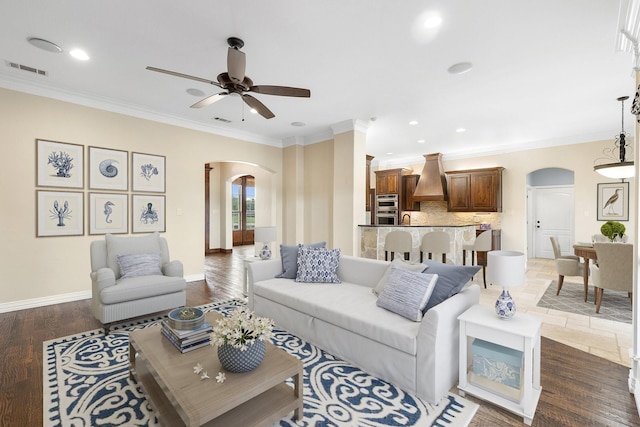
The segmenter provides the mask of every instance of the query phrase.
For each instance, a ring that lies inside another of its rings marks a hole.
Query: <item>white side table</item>
[[[248,294],[248,264],[254,262],[261,261],[263,260],[259,257],[248,257],[244,259],[244,270],[243,291],[243,295],[246,297]]]
[[[460,324],[459,386],[459,395],[464,396],[468,393],[479,398],[495,404],[523,417],[525,424],[531,425],[542,389],[540,385],[540,339],[541,319],[527,314],[516,314],[511,320],[503,320],[497,317],[492,307],[476,305],[470,308],[458,317]],[[515,402],[489,390],[478,386],[469,382],[469,367],[468,356],[471,343],[471,338],[476,338],[523,352],[523,365],[522,394],[519,402]]]

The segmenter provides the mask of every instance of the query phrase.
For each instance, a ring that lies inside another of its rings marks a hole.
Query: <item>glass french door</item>
[[[254,244],[255,212],[255,178],[249,174],[238,178],[232,182],[232,212],[233,246]]]

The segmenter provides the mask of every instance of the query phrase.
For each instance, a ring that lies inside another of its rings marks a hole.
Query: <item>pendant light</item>
[[[634,161],[626,161],[626,149],[632,147],[626,143],[626,135],[624,129],[624,101],[628,99],[628,96],[623,96],[616,99],[621,102],[622,114],[622,128],[620,133],[616,138],[613,148],[606,148],[602,153],[608,157],[596,159],[595,163],[594,170],[604,176],[609,178],[620,179],[630,178],[634,176],[635,172]],[[598,161],[607,162],[602,164]],[[619,157],[619,160],[616,156],[616,153]]]

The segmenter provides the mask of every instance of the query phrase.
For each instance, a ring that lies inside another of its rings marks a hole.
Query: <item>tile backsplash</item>
[[[447,201],[428,201],[420,203],[421,211],[403,212],[403,214],[408,213],[411,217],[411,225],[460,225],[477,224],[478,226],[482,223],[486,223],[490,224],[492,229],[501,229],[501,213],[497,212],[485,213],[487,212],[447,212]]]

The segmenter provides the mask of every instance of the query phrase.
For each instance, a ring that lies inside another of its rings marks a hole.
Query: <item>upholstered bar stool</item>
[[[442,254],[442,263],[446,263],[446,255],[450,250],[450,237],[449,233],[442,231],[433,231],[425,234],[422,239],[420,250],[420,262],[423,263],[423,254],[428,253],[428,259],[432,259],[432,254]]]
[[[481,252],[485,253],[483,265],[483,281],[485,289],[486,287],[486,252],[491,251],[492,249],[492,233],[490,229],[479,234],[476,238],[474,242],[468,243],[463,244],[463,265],[466,265],[466,252],[471,251],[472,258],[471,265],[475,265],[475,252]]]
[[[385,261],[389,260],[388,259],[388,253],[391,252],[391,261],[393,261],[394,255],[395,252],[399,252],[404,254],[404,259],[409,260],[412,247],[412,238],[410,233],[406,231],[399,231],[392,231],[388,233],[385,239],[385,243],[384,247],[385,253]]]

